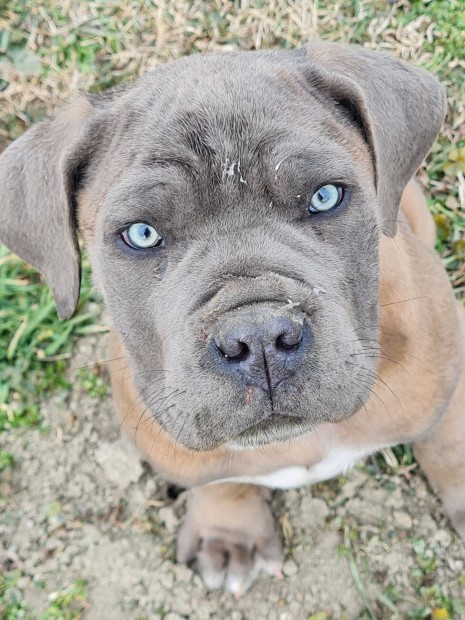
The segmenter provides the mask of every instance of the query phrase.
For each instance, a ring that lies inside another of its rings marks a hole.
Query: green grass
[[[51,597],[51,601],[45,612],[40,615],[40,620],[79,620],[82,616],[82,614],[88,606],[86,601],[87,593],[87,586],[85,580],[77,580],[74,584],[62,591],[54,593]]]
[[[78,313],[69,321],[58,321],[51,294],[39,275],[5,248],[0,246],[0,297],[1,301],[0,320],[0,431],[16,427],[40,424],[39,399],[60,388],[67,390],[71,388],[66,378],[67,361],[70,353],[73,336],[88,333],[99,315],[98,306],[89,311],[89,302],[94,301],[94,295],[91,289],[89,268],[85,268]]]
[[[418,538],[412,539],[411,544],[416,555],[416,562],[410,573],[410,583],[417,594],[420,604],[408,611],[406,616],[398,614],[398,605],[404,598],[403,594],[394,583],[386,582],[383,576],[373,574],[366,556],[366,551],[363,543],[360,539],[359,524],[338,518],[333,521],[333,526],[340,528],[343,541],[339,547],[339,553],[347,559],[354,582],[365,605],[365,609],[359,620],[377,620],[382,617],[397,620],[405,619],[414,620],[426,619],[431,620],[459,620],[464,617],[465,609],[465,598],[451,598],[446,592],[447,588],[436,584],[436,570],[437,558],[441,557],[445,550],[432,548],[429,542]]]
[[[106,377],[102,376],[102,367],[99,365],[91,368],[80,368],[77,374],[77,379],[82,387],[91,397],[102,400],[106,397],[109,392],[110,388]]]
[[[465,27],[465,0],[404,0],[395,4],[382,0],[323,0],[305,3],[289,0],[281,0],[239,3],[227,0],[207,0],[200,2],[137,0],[65,0],[0,0],[0,97],[0,149],[18,136],[34,121],[51,112],[55,105],[79,89],[98,91],[136,77],[158,63],[188,54],[237,48],[246,50],[274,47],[293,48],[313,36],[364,44],[411,59],[438,75],[448,89],[449,109],[445,128],[419,174],[428,194],[439,231],[437,249],[444,261],[458,298],[465,299],[465,179],[465,47],[462,40]],[[40,425],[39,400],[59,388],[69,390],[66,373],[73,338],[89,331],[99,315],[95,307],[89,312],[89,303],[95,299],[91,289],[89,266],[85,264],[80,305],[76,317],[66,322],[58,321],[51,296],[37,273],[0,246],[0,431],[20,426]],[[104,381],[98,376],[80,375],[82,386],[97,397],[105,396]]]
[[[49,597],[49,602],[43,613],[35,614],[29,610],[18,582],[22,576],[21,571],[15,570],[0,573],[0,619],[5,620],[79,620],[87,607],[87,586],[85,580],[77,580],[70,586],[61,591],[52,593]],[[43,582],[36,587],[44,587]]]
[[[9,571],[0,574],[0,617],[3,620],[17,620],[21,619],[28,620],[32,620],[23,597],[21,590],[17,586],[17,582],[21,575],[19,571]]]
[[[0,473],[5,470],[10,469],[14,466],[15,462],[14,456],[10,453],[1,449],[0,450]],[[1,498],[1,493],[0,496]]]

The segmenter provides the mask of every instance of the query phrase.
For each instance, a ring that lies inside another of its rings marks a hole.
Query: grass
[[[40,617],[40,620],[79,620],[85,610],[88,606],[86,599],[87,593],[87,588],[85,580],[78,580],[64,590],[54,593],[49,597],[50,603],[44,612]]]
[[[159,63],[188,54],[237,49],[249,50],[273,47],[293,48],[314,37],[357,43],[389,52],[420,64],[439,76],[448,89],[449,108],[445,127],[426,162],[419,171],[419,178],[431,197],[430,206],[438,227],[438,251],[443,259],[458,297],[465,300],[465,48],[462,41],[465,28],[465,0],[404,0],[394,3],[383,0],[290,0],[252,1],[211,0],[188,2],[184,0],[155,1],[151,0],[23,0],[19,2],[0,0],[0,150],[27,129],[32,122],[51,112],[57,104],[79,90],[98,91],[133,79]],[[21,426],[40,425],[39,398],[58,388],[67,389],[66,370],[73,337],[89,332],[99,317],[86,263],[79,312],[70,322],[58,322],[50,294],[38,274],[0,246],[0,430]],[[83,380],[89,388],[103,394],[97,378],[88,377]]]
[[[419,64],[436,74],[447,87],[449,105],[445,127],[418,175],[427,192],[438,229],[437,247],[458,298],[465,300],[465,47],[462,40],[465,29],[465,0],[404,0],[394,3],[383,0],[193,0],[40,0],[0,1],[0,151],[34,122],[52,111],[55,106],[79,90],[98,91],[134,79],[159,63],[189,54],[238,49],[294,48],[312,37],[357,43],[389,52]],[[57,389],[70,390],[66,374],[73,338],[95,331],[99,316],[99,301],[92,289],[89,264],[85,261],[79,311],[71,321],[58,321],[51,295],[38,274],[0,245],[0,432],[21,426],[42,426],[39,401]],[[423,603],[410,617],[440,620],[462,616],[464,601],[450,601],[437,586],[425,585],[436,570],[434,555],[421,542],[416,542],[417,563],[412,577]],[[375,604],[388,614],[398,595],[394,586],[387,586],[374,602],[367,597],[356,532],[344,532],[344,546],[356,584],[367,603],[366,617],[373,618]],[[85,607],[85,586],[79,583],[56,595],[41,618],[75,620]],[[0,617],[9,620],[31,617],[16,585],[19,576],[14,571],[0,576]],[[84,368],[76,378],[90,394],[100,399],[106,395],[106,384],[99,374]],[[388,457],[402,467],[412,467],[410,450],[395,448]],[[382,478],[387,462],[373,458],[370,466],[374,475]],[[0,471],[14,466],[13,455],[0,451]]]
[[[50,593],[48,604],[44,611],[38,615],[31,613],[25,601],[19,583],[22,574],[17,569],[0,574],[0,619],[5,620],[79,620],[88,606],[87,599],[87,588],[85,580],[76,580],[73,584],[61,591]],[[43,588],[45,584],[41,583],[36,586]]]
[[[30,620],[31,617],[29,613],[21,591],[17,586],[17,582],[21,575],[19,571],[8,571],[0,575],[0,617],[5,620],[15,620],[20,619]]]
[[[465,598],[452,598],[446,592],[449,584],[439,585],[435,583],[436,577],[437,559],[443,554],[443,550],[434,547],[427,541],[417,538],[410,541],[415,553],[415,563],[410,575],[410,583],[417,595],[417,604],[404,615],[399,613],[397,605],[404,600],[409,600],[395,583],[387,583],[382,575],[372,574],[366,552],[366,542],[361,541],[359,524],[338,518],[332,524],[341,530],[343,542],[340,546],[339,553],[346,558],[355,584],[364,603],[365,609],[359,620],[376,620],[382,618],[418,620],[422,619],[433,620],[460,620],[465,612]]]
[[[70,386],[66,379],[67,361],[70,355],[72,336],[85,334],[93,331],[95,322],[99,314],[99,309],[94,302],[95,296],[91,289],[89,269],[85,269],[78,313],[68,322],[58,322],[52,296],[44,285],[40,276],[4,247],[0,248],[0,431],[22,426],[40,425],[41,418],[38,403],[40,398],[59,388],[69,390]]]

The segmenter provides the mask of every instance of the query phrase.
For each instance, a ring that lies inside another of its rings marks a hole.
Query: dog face
[[[224,444],[236,449],[291,439],[325,421],[337,422],[356,412],[368,398],[375,375],[378,328],[378,244],[380,233],[394,233],[397,205],[404,186],[420,162],[434,138],[443,114],[443,100],[437,83],[426,73],[358,49],[318,43],[297,52],[237,54],[188,58],[162,67],[138,81],[133,87],[82,103],[54,121],[52,135],[44,129],[28,139],[42,152],[46,141],[59,142],[57,164],[63,180],[47,221],[62,237],[51,247],[49,230],[38,232],[51,249],[46,260],[23,250],[24,223],[7,224],[4,240],[47,274],[62,314],[67,315],[76,295],[76,251],[72,210],[85,239],[96,279],[128,352],[139,392],[149,411],[174,439],[192,450],[208,450]],[[30,156],[14,145],[3,155],[5,177],[16,194],[15,175]],[[407,162],[396,145],[410,137],[412,145]],[[46,172],[40,193],[45,193],[51,182]],[[61,261],[62,269],[59,275],[50,255]]]
[[[234,55],[176,63],[152,74],[128,94],[124,105],[117,105],[107,122],[117,138],[99,158],[81,205],[82,229],[89,231],[87,242],[94,268],[117,328],[123,337],[132,361],[140,394],[159,422],[179,441],[190,448],[208,449],[223,443],[246,445],[290,438],[324,420],[338,420],[356,411],[368,396],[377,336],[378,256],[379,219],[370,154],[359,129],[348,122],[344,108],[319,101],[317,88],[300,86],[301,74],[265,56],[259,63],[253,56]],[[133,249],[124,238],[131,223],[143,223],[161,237],[160,245],[146,249]],[[324,186],[343,188],[341,203],[328,211],[312,212],[311,198]]]

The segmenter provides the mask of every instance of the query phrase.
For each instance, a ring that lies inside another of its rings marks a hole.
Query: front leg
[[[414,445],[414,454],[432,487],[440,496],[455,528],[465,542],[465,368],[464,366],[457,388],[446,413],[428,438]]]
[[[188,511],[179,533],[177,545],[177,561],[186,563],[198,572],[209,589],[224,589],[238,597],[247,591],[262,570],[279,578],[282,577],[281,569],[283,558],[281,542],[275,530],[270,506],[271,492],[266,488],[250,484],[226,483],[215,483],[191,489],[188,501]]]

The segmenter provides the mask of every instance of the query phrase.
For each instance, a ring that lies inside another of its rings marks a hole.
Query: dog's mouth
[[[161,339],[161,349],[167,372],[166,380],[174,395],[163,396],[161,404],[164,410],[152,412],[175,441],[194,451],[212,450],[222,445],[233,450],[253,450],[270,444],[291,442],[313,431],[318,424],[338,422],[351,416],[369,397],[376,355],[364,345],[374,334],[361,332],[359,339],[352,334],[357,326],[341,294],[325,295],[330,287],[321,277],[308,285],[274,273],[263,276],[227,276],[211,299],[204,297],[195,317],[191,314],[185,323],[186,328],[174,333],[174,337]]]
[[[239,450],[255,449],[268,444],[287,441],[291,441],[313,430],[313,425],[307,420],[301,417],[286,415],[274,412],[259,422],[247,428],[225,444],[228,449]]]

